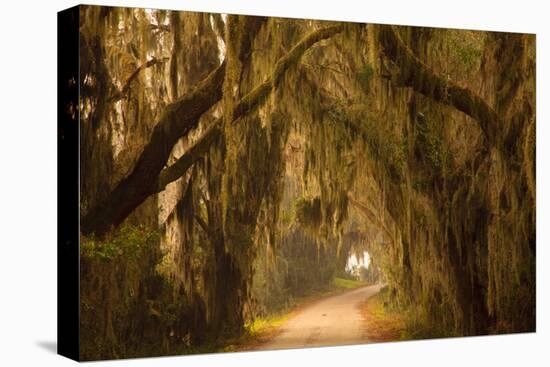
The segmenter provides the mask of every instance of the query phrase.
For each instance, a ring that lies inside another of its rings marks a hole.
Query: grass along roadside
[[[425,323],[419,322],[411,310],[399,310],[386,304],[388,287],[383,287],[379,293],[368,299],[360,305],[360,311],[363,317],[365,330],[365,335],[369,343],[398,341],[439,338],[453,336],[453,335],[427,327]]]
[[[406,323],[398,312],[389,309],[384,303],[384,289],[381,292],[371,297],[361,304],[360,308],[364,321],[366,338],[371,343],[407,340],[411,339],[406,327]]]
[[[369,285],[369,284],[358,280],[348,279],[346,279],[337,277],[333,280],[332,284],[335,290],[336,289],[341,289],[343,290],[348,289],[352,289],[360,287]]]
[[[230,341],[228,345],[220,351],[237,351],[254,350],[259,346],[277,336],[282,330],[281,326],[304,308],[321,299],[342,293],[349,290],[370,285],[361,281],[336,277],[329,286],[322,290],[315,290],[306,295],[296,298],[291,306],[282,311],[267,316],[263,318],[258,318],[246,325],[247,332],[238,339]]]
[[[363,302],[360,306],[360,311],[363,317],[366,337],[370,343],[411,340],[416,340],[451,337],[457,336],[443,330],[435,328],[416,316],[413,309],[399,310],[386,303],[388,288],[384,286],[379,293]]]

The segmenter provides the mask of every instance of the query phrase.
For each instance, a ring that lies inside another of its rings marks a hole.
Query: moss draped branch
[[[152,58],[138,67],[132,73],[127,79],[121,89],[114,92],[109,99],[109,102],[114,103],[125,97],[129,90],[132,82],[136,79],[140,72],[155,65],[161,64],[167,61],[169,58],[162,58],[160,59],[156,58]]]
[[[278,86],[281,82],[285,72],[292,66],[296,65],[305,52],[313,45],[321,41],[329,38],[343,31],[344,25],[336,25],[323,28],[312,32],[295,45],[291,50],[276,63],[273,73],[261,84],[255,88],[241,99],[235,108],[233,123],[240,117],[253,110],[267,98],[272,90]]]
[[[205,154],[210,146],[221,133],[220,128],[222,119],[218,119],[198,141],[195,145],[191,148],[171,166],[164,169],[172,148],[180,138],[197,126],[200,116],[221,99],[223,82],[225,74],[225,61],[193,90],[167,107],[156,125],[151,138],[141,154],[131,174],[121,181],[102,203],[91,209],[81,220],[81,233],[86,234],[94,233],[100,236],[119,224],[148,197],[161,191],[170,183],[182,176],[193,164],[197,159]],[[275,87],[279,85],[285,72],[299,61],[300,57],[313,45],[343,31],[343,25],[336,25],[317,30],[306,36],[278,61],[271,76],[245,96],[237,103],[233,117],[234,122],[263,103]]]
[[[149,141],[142,151],[132,172],[118,184],[103,201],[93,208],[81,218],[81,233],[86,234],[94,233],[101,235],[109,231],[111,227],[117,226],[138,206],[148,197],[157,192],[159,175],[166,163],[173,147],[180,138],[188,133],[197,126],[201,116],[217,102],[221,99],[221,89],[225,72],[225,63],[223,63],[206,78],[197,85],[194,89],[166,107],[159,120],[156,124]]]
[[[411,50],[404,42],[392,26],[380,25],[378,31],[379,42],[383,47],[383,54],[392,62],[390,76],[393,83],[398,86],[410,87],[417,92],[438,102],[451,106],[473,118],[479,125],[490,145],[495,145],[497,137],[496,130],[498,123],[498,116],[494,109],[481,97],[469,89],[461,86],[437,74],[415,56]]]
[[[280,79],[282,75],[291,65],[295,65],[306,50],[316,43],[340,32],[343,30],[342,26],[335,26],[321,29],[313,32],[307,36],[290,51],[278,61],[271,76],[245,96],[237,103],[234,116],[233,123],[241,117],[263,103],[269,94],[277,84],[271,81]],[[158,192],[162,191],[168,184],[176,180],[184,174],[193,164],[196,160],[206,153],[210,146],[221,134],[221,130],[222,118],[215,121],[212,125],[193,146],[173,164],[169,167],[163,170],[159,178]]]
[[[376,214],[369,206],[365,204],[360,202],[350,195],[348,195],[349,202],[356,208],[358,209],[360,213],[364,215],[367,219],[369,221],[375,226],[382,230],[392,243],[394,237],[391,231],[387,227],[385,223],[381,220],[380,220]]]
[[[158,182],[157,193],[163,191],[168,184],[175,181],[185,174],[190,167],[192,167],[195,162],[206,154],[210,147],[221,135],[221,131],[219,125],[219,121],[217,120],[212,127],[209,128],[195,144],[191,147],[174,163],[162,171],[159,176]]]

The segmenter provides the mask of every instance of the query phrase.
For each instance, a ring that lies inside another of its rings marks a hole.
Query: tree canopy
[[[415,322],[427,326],[431,336],[468,335],[535,330],[535,42],[534,35],[140,9],[82,6],[80,25],[81,223],[82,355],[84,359],[190,352],[212,338],[219,340],[244,333],[249,320],[287,302],[291,296],[330,281],[345,266],[348,254],[368,251],[389,286],[389,302],[414,315]]]

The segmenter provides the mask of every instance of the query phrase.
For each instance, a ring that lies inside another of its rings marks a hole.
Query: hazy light
[[[368,267],[370,263],[370,257],[367,251],[363,251],[363,256],[358,258],[355,254],[351,254],[348,259],[347,261],[346,268],[345,268],[347,272],[352,272],[357,271],[361,268],[368,268]]]

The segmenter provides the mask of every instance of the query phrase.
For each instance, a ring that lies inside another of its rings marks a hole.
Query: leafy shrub
[[[143,225],[134,226],[130,225],[124,225],[104,239],[97,239],[94,237],[84,239],[81,244],[81,256],[88,259],[95,259],[103,261],[109,261],[121,256],[124,256],[131,260],[135,260],[147,246],[157,240],[159,235],[158,231],[152,230]]]

